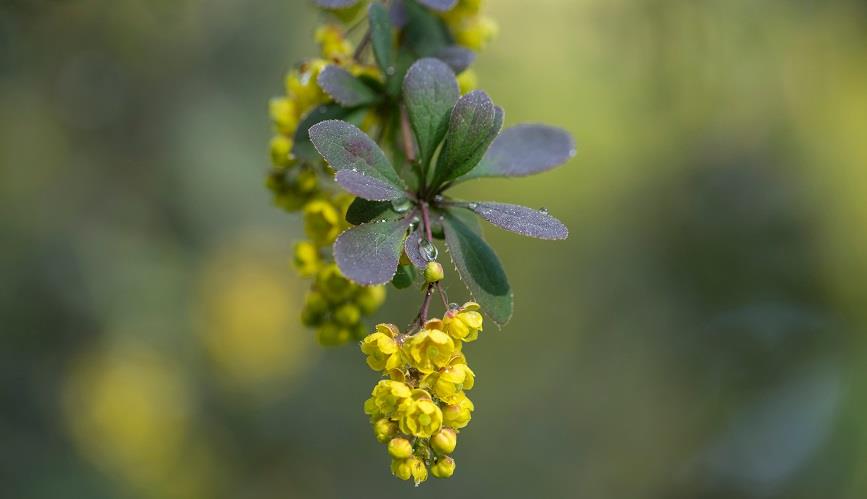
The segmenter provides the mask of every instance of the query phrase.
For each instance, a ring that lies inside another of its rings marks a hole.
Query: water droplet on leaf
[[[438,255],[438,251],[436,247],[431,242],[426,239],[420,239],[418,245],[420,254],[424,260],[429,262],[436,260]]]
[[[398,213],[403,213],[409,210],[412,206],[410,200],[406,198],[403,198],[392,201],[392,206],[394,210]]]
[[[393,66],[388,66],[385,70],[386,74],[390,76],[394,75],[396,71],[395,67]]]
[[[543,214],[548,214],[549,212],[549,210],[547,208],[543,207],[539,209],[539,212]]]
[[[473,202],[469,202],[471,203],[468,203],[468,207],[472,210],[474,210],[478,208],[478,203]]]

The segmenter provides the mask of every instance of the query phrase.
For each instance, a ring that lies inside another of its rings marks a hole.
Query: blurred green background
[[[507,111],[507,122],[540,121],[567,127],[579,140],[579,154],[567,167],[522,181],[492,180],[463,185],[466,196],[546,207],[569,224],[573,234],[564,244],[528,240],[487,227],[516,289],[516,319],[501,332],[491,327],[467,350],[477,377],[473,422],[459,439],[456,477],[417,488],[391,478],[384,449],[375,443],[360,407],[376,379],[355,347],[324,351],[296,321],[304,285],[288,267],[292,242],[302,236],[299,220],[272,207],[263,185],[269,135],[268,98],[281,92],[283,72],[295,61],[312,53],[316,13],[302,0],[0,0],[0,498],[480,498],[867,498],[867,372],[864,335],[867,311],[867,2],[851,0],[491,0],[488,12],[500,22],[500,37],[478,60],[480,83]],[[404,324],[413,317],[418,296],[396,292],[377,318]],[[459,283],[451,282],[452,297],[463,297]]]

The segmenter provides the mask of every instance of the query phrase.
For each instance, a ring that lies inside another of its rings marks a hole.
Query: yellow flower
[[[317,290],[331,303],[340,303],[350,298],[357,291],[358,287],[353,283],[343,276],[336,264],[333,263],[323,266],[317,274],[316,279]]]
[[[499,30],[497,23],[491,18],[483,16],[471,16],[473,17],[464,18],[449,24],[456,42],[472,50],[478,51],[484,49],[487,44],[496,36]]]
[[[317,247],[312,243],[308,241],[299,241],[294,248],[294,256],[293,263],[296,270],[301,277],[310,277],[315,275],[321,264],[321,259]]]
[[[322,56],[327,59],[340,59],[351,56],[354,50],[353,46],[344,36],[342,28],[334,25],[323,25],[318,28],[315,33],[315,42],[320,45]]]
[[[376,332],[369,335],[362,341],[361,350],[367,357],[367,363],[373,370],[378,371],[396,369],[400,367],[402,363],[399,348],[395,338],[399,332],[397,326],[390,324],[380,324],[376,326]]]
[[[404,383],[391,380],[382,380],[377,383],[372,392],[371,397],[365,402],[364,407],[365,413],[369,415],[373,421],[383,418],[388,418],[392,417],[400,405],[412,395],[412,390]]]
[[[428,393],[423,390],[413,390],[411,397],[402,401],[399,411],[400,415],[399,425],[402,432],[408,434],[423,438],[428,438],[443,426],[443,414],[439,407],[433,401]]]
[[[483,317],[478,311],[480,308],[478,304],[474,302],[467,302],[463,306],[456,310],[449,310],[445,315],[443,319],[443,331],[456,340],[460,341],[469,342],[476,340],[479,332],[483,330]]]
[[[443,456],[437,459],[437,463],[431,466],[431,474],[436,478],[448,478],[452,476],[455,470],[456,464],[452,458],[448,456]]]
[[[375,438],[381,443],[385,443],[389,441],[397,434],[398,428],[396,423],[385,418],[383,418],[376,421],[373,426]]]
[[[334,318],[336,322],[344,326],[351,327],[359,324],[361,317],[361,313],[358,307],[352,303],[346,303],[338,307],[334,312]]]
[[[428,472],[424,461],[415,456],[412,456],[406,459],[395,459],[392,461],[391,468],[393,475],[402,480],[414,479],[414,483],[417,485],[425,481],[428,477]]]
[[[457,357],[448,367],[432,373],[424,377],[421,382],[423,387],[430,388],[435,395],[446,403],[456,403],[459,399],[458,394],[464,390],[470,390],[474,385],[474,373],[463,361],[463,357]]]
[[[471,400],[462,392],[456,394],[456,402],[443,408],[442,412],[444,425],[451,428],[458,429],[465,427],[469,423],[474,406]]]
[[[269,104],[269,112],[276,129],[281,133],[288,136],[292,136],[296,131],[299,119],[299,112],[296,102],[284,97],[272,98]]]
[[[359,307],[363,315],[370,315],[376,312],[384,302],[386,297],[386,291],[384,286],[370,286],[368,287],[362,287],[359,291],[356,297],[356,303]]]
[[[292,139],[284,135],[275,135],[270,142],[270,150],[272,163],[275,167],[282,168],[286,168],[292,165],[294,158],[292,154],[292,149],[294,144]]]
[[[319,246],[324,246],[329,245],[334,242],[340,231],[341,220],[337,210],[330,202],[323,200],[315,200],[308,203],[304,208],[304,221],[305,231],[309,239]]]
[[[287,95],[295,101],[298,115],[302,116],[315,106],[325,102],[328,98],[318,85],[316,80],[320,72],[329,63],[322,59],[313,59],[304,63],[300,69],[290,71],[286,78]]]
[[[451,338],[440,329],[423,329],[408,339],[404,344],[403,351],[409,364],[423,373],[429,373],[447,365],[455,351],[455,345]]]
[[[477,75],[473,69],[467,69],[457,76],[457,80],[461,95],[464,95],[478,88],[478,79]]]

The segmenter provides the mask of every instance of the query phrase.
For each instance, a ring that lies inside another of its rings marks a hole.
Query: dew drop
[[[474,210],[478,208],[478,203],[473,202],[469,202],[471,203],[468,203],[468,207],[472,210]]]
[[[395,67],[393,66],[388,66],[385,70],[386,74],[390,76],[394,75],[396,71]]]
[[[575,157],[577,153],[577,149],[574,148],[569,151],[569,156],[571,157]]]
[[[438,255],[438,251],[436,247],[431,242],[426,239],[420,239],[418,245],[420,253],[422,257],[426,262],[435,261]]]
[[[437,194],[434,198],[434,202],[438,204],[441,203],[445,200],[444,196]]]
[[[546,215],[550,212],[549,211],[547,208],[543,207],[539,209],[539,212]]]
[[[352,167],[351,170],[353,173],[357,173],[358,171],[359,170],[355,167]]]
[[[417,225],[421,220],[418,215],[416,215],[411,219],[411,223]]]
[[[392,208],[398,213],[404,213],[411,208],[411,203],[409,199],[405,198],[400,198],[402,199],[392,200]]]
[[[448,305],[448,309],[451,311],[454,311],[459,309],[460,308],[458,304],[453,302]]]

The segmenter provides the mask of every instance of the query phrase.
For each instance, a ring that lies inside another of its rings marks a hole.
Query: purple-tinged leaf
[[[346,216],[346,221],[353,225],[359,225],[373,221],[397,220],[404,217],[406,213],[399,213],[394,210],[392,202],[388,201],[371,201],[358,197],[350,204]]]
[[[320,73],[317,79],[317,83],[324,92],[330,96],[338,103],[345,107],[353,107],[371,104],[378,100],[377,94],[367,85],[344,69],[334,65],[327,65]]]
[[[504,115],[502,108],[495,106],[488,95],[484,91],[476,90],[463,96],[457,101],[451,114],[446,140],[438,159],[433,181],[435,188],[444,182],[458,177],[473,169],[479,162],[502,127]]]
[[[341,9],[350,7],[358,3],[360,0],[314,0],[317,5],[322,8],[331,9]]]
[[[389,17],[393,26],[401,30],[408,22],[408,15],[403,0],[393,0],[389,12]]]
[[[556,218],[548,214],[546,209],[539,210],[513,204],[482,202],[471,202],[463,206],[476,213],[489,222],[506,230],[530,237],[549,240],[565,240],[568,236],[568,228]]]
[[[451,67],[456,74],[460,74],[470,66],[474,62],[476,55],[473,51],[458,45],[454,45],[444,48],[437,52],[434,57],[444,62]]]
[[[321,157],[311,142],[308,132],[310,127],[322,121],[334,119],[343,119],[347,118],[350,111],[343,107],[337,104],[332,103],[318,106],[307,113],[299,124],[294,139],[293,153],[299,160],[311,162],[318,161]]]
[[[575,141],[569,133],[562,129],[545,125],[521,124],[506,129],[496,138],[478,166],[462,177],[460,181],[480,177],[503,176],[525,176],[546,171],[564,163],[574,156],[576,152]]]
[[[410,220],[406,217],[399,220],[364,224],[348,229],[339,236],[333,246],[335,260],[341,271],[346,277],[360,284],[365,285],[383,284],[389,282],[395,275],[407,230]]]
[[[352,194],[371,201],[387,201],[401,199],[406,197],[406,192],[381,179],[367,175],[360,171],[344,170],[336,171],[335,179],[344,189]]]
[[[480,304],[481,310],[499,325],[505,325],[512,317],[513,297],[508,280],[497,256],[484,239],[460,218],[447,209],[443,216],[443,223],[446,243],[449,250],[449,254],[462,280],[476,302]]]
[[[404,250],[407,256],[414,266],[420,269],[424,269],[428,261],[421,255],[420,244],[422,240],[422,230],[418,229],[409,235],[406,240]]]
[[[449,117],[455,104],[459,100],[460,92],[453,71],[442,61],[432,58],[423,58],[414,63],[407,72],[403,84],[404,100],[409,118],[419,146],[421,164],[426,166],[449,127]]]
[[[419,3],[424,5],[432,9],[437,11],[444,12],[451,10],[457,4],[457,0],[418,0]]]
[[[374,56],[383,73],[390,76],[395,72],[396,57],[396,52],[392,38],[392,28],[387,9],[383,4],[377,2],[370,5],[368,12],[368,17],[370,26],[371,40]]]
[[[382,180],[401,190],[405,189],[404,183],[394,170],[384,153],[374,141],[354,125],[338,120],[329,120],[318,123],[309,129],[310,140],[324,159],[337,171],[347,170]]]

